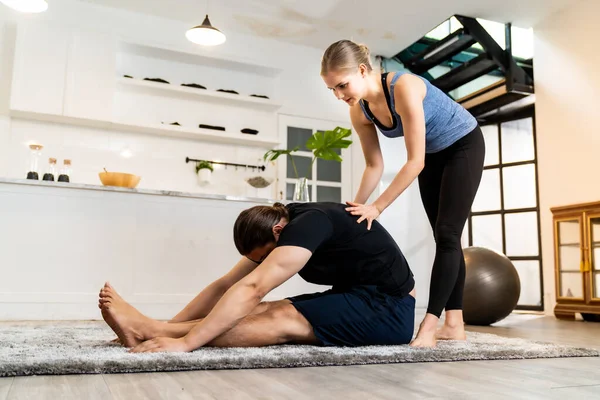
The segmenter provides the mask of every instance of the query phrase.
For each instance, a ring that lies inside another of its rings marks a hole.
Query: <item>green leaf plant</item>
[[[307,149],[311,150],[313,156],[306,176],[311,173],[314,162],[319,158],[324,160],[342,162],[343,158],[335,151],[339,149],[347,148],[352,144],[351,140],[345,139],[351,135],[351,130],[337,126],[334,130],[321,131],[314,133],[307,141],[305,145]],[[292,149],[275,149],[267,151],[263,157],[263,161],[275,161],[279,156],[286,155],[290,157],[292,166],[297,180],[299,177],[292,153],[299,151],[299,146]]]

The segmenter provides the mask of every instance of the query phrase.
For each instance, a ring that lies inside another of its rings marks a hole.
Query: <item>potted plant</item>
[[[292,154],[299,150],[299,146],[292,149],[276,149],[270,150],[264,154],[263,159],[266,161],[275,161],[279,156],[284,155],[290,156],[291,162],[296,179],[295,191],[292,201],[310,201],[310,197],[308,191],[308,181],[306,177],[312,170],[314,162],[319,158],[326,160],[342,162],[343,160],[336,150],[349,147],[352,141],[345,139],[351,135],[351,130],[337,126],[335,129],[322,132],[316,132],[306,141],[306,148],[312,151],[313,156],[306,176],[299,176]]]
[[[214,169],[213,165],[208,161],[203,160],[196,162],[196,172],[198,179],[198,183],[200,186],[204,186],[210,183],[212,173]]]

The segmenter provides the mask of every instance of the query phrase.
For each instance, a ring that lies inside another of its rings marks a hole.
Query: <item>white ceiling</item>
[[[526,28],[532,27],[547,16],[581,0],[78,0],[85,2],[183,21],[191,25],[200,24],[208,10],[212,24],[226,33],[230,31],[249,33],[292,43],[315,47],[324,50],[331,42],[344,38],[367,44],[375,55],[391,56],[409,45],[452,15],[458,14],[500,22],[512,22],[514,26]]]

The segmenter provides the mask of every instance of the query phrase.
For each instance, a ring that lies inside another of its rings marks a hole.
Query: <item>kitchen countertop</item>
[[[11,184],[35,186],[59,188],[66,188],[86,190],[106,191],[124,193],[180,197],[216,200],[237,201],[246,202],[269,203],[273,203],[277,200],[270,199],[216,194],[209,194],[193,192],[183,192],[167,190],[145,189],[133,189],[109,186],[75,183],[52,182],[46,181],[40,181],[21,179],[4,178],[0,177],[0,184]]]

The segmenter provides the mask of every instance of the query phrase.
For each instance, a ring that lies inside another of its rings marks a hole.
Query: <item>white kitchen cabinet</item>
[[[10,109],[59,115],[63,114],[63,107],[65,84],[65,78],[67,67],[67,56],[69,48],[70,36],[69,29],[56,25],[50,25],[34,21],[26,21],[18,25],[17,32],[10,105]]]
[[[67,60],[67,67],[64,106],[64,116],[111,121],[112,117],[113,100],[115,87],[116,55],[116,40],[113,35],[91,32],[78,31],[73,34]]]

